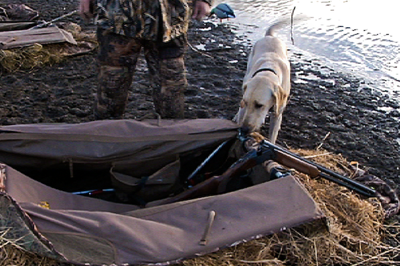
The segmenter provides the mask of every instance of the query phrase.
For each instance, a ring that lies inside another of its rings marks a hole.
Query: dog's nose
[[[250,132],[250,128],[247,126],[242,126],[240,129],[243,134],[246,135]]]

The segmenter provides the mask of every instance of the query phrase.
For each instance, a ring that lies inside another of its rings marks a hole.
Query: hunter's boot
[[[133,71],[130,71],[128,67],[118,66],[110,66],[105,65],[100,66],[99,81],[95,103],[94,110],[95,119],[101,120],[104,119],[122,119],[124,114],[127,102],[128,96],[128,92],[132,82],[133,76]]]

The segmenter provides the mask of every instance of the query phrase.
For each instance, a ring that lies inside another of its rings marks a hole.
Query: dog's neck
[[[258,73],[266,71],[269,71],[275,74],[276,75],[278,74],[275,72],[276,71],[270,68],[261,68],[257,70],[252,76],[252,78],[256,76]]]

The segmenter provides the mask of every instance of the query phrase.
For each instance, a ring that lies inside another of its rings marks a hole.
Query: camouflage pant
[[[183,55],[186,45],[184,35],[180,38],[166,43],[149,41],[135,38],[130,38],[98,29],[97,34],[100,45],[100,50],[98,58],[99,64],[99,81],[94,111],[96,119],[122,119],[128,99],[128,92],[132,82],[134,72],[138,58],[142,48],[144,49],[144,55],[148,65],[151,86],[153,93],[153,99],[156,112],[164,118],[183,118],[184,114],[184,92],[187,88],[186,71]]]

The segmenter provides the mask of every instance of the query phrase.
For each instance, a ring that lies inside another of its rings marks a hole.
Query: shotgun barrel
[[[352,179],[339,174],[316,163],[308,160],[302,157],[283,148],[269,142],[264,139],[260,144],[263,147],[268,150],[273,149],[275,156],[273,159],[274,160],[281,164],[295,169],[303,173],[310,175],[312,178],[321,177],[338,184],[346,187],[357,192],[362,195],[368,197],[372,197],[376,196],[376,191],[373,189],[363,184]]]

